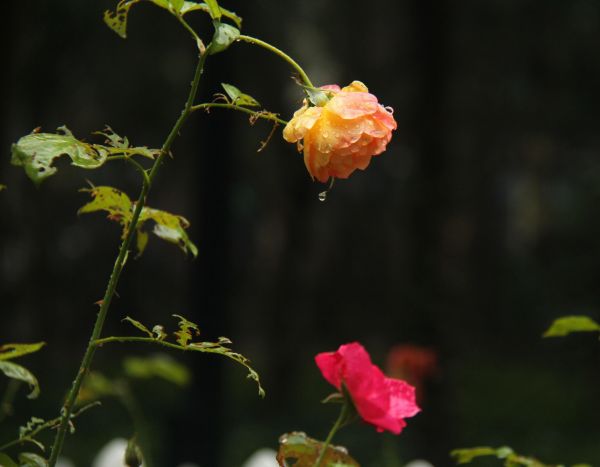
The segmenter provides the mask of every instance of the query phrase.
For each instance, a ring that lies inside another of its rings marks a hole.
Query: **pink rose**
[[[304,152],[304,161],[310,176],[324,183],[331,177],[344,179],[357,169],[364,170],[369,164],[372,157],[382,153],[391,139],[391,133],[398,127],[390,110],[382,106],[374,95],[369,93],[367,87],[358,80],[341,89],[336,84],[321,87],[332,96],[323,106],[310,106],[306,100],[284,129],[283,134],[285,140],[292,143],[297,143],[298,150]]]
[[[325,379],[340,391],[343,383],[351,397],[358,413],[362,419],[376,427],[379,432],[386,430],[398,435],[406,425],[404,418],[411,417],[417,414],[420,410],[415,401],[415,388],[402,380],[386,377],[379,368],[372,363],[369,355],[361,344],[355,342],[341,346],[336,352],[327,352],[318,354],[315,358],[316,363]]]

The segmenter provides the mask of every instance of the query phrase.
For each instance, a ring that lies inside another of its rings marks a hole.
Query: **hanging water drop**
[[[319,201],[323,202],[326,201],[327,197],[327,191],[323,191],[318,194],[318,197]]]

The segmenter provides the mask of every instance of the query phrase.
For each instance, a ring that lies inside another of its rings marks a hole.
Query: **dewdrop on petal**
[[[324,183],[330,178],[348,178],[355,169],[364,170],[369,164],[372,157],[382,153],[391,139],[391,134],[397,127],[392,108],[382,106],[374,95],[369,93],[367,87],[359,81],[353,81],[350,85],[341,89],[336,84],[320,87],[332,97],[322,106],[310,106],[305,99],[302,109],[297,110],[284,129],[283,136],[286,141],[296,143],[299,151],[303,151],[305,164],[312,178]]]

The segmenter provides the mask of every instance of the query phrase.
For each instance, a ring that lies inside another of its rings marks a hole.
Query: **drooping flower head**
[[[397,126],[391,111],[382,106],[374,95],[369,93],[367,87],[359,81],[353,81],[350,85],[341,89],[336,85],[328,85],[320,88],[332,97],[321,106],[310,106],[305,99],[303,107],[296,111],[293,117],[284,129],[283,134],[285,140],[292,143],[296,142],[299,151],[304,151],[304,161],[312,178],[325,183],[330,177],[339,178],[347,178],[356,168],[363,170],[369,165],[371,157],[382,153],[391,139],[391,133]]]
[[[406,425],[404,418],[412,417],[420,411],[415,400],[415,388],[402,380],[386,377],[379,368],[372,363],[369,355],[361,344],[355,342],[340,346],[336,352],[327,352],[318,354],[315,358],[316,363],[325,379],[331,384],[341,391],[343,384],[349,394],[358,413],[363,420],[375,426],[379,432],[386,430],[398,435]]]

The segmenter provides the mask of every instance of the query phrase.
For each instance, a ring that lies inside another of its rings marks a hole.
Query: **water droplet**
[[[326,201],[327,197],[327,191],[323,191],[318,194],[318,197],[319,201],[323,202]]]

